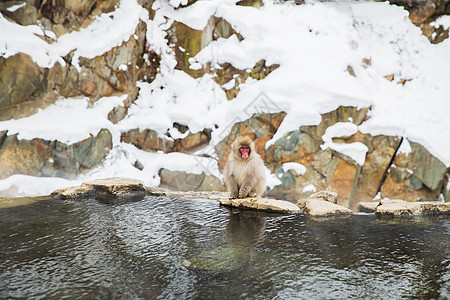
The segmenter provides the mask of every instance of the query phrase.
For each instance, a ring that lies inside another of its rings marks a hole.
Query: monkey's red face
[[[250,148],[247,146],[243,146],[239,148],[240,153],[242,158],[248,158],[250,153]]]

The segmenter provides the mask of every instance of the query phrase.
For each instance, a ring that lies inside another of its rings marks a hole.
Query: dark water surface
[[[409,299],[450,299],[450,217],[380,218],[370,215],[314,219],[304,215],[268,215],[246,211],[232,211],[212,201],[200,200],[196,201],[176,200],[148,196],[140,200],[118,203],[88,199],[71,202],[59,200],[47,200],[24,206],[0,209],[0,298],[34,298],[57,299],[69,298],[98,299],[313,299],[320,298]]]

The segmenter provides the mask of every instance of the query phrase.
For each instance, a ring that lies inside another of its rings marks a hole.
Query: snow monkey
[[[232,144],[230,153],[224,170],[225,176],[224,180],[231,198],[242,198],[252,196],[260,197],[266,189],[266,179],[264,163],[261,158],[254,149],[254,143],[248,136],[240,136]]]

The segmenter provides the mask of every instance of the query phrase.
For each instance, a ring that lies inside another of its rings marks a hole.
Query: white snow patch
[[[410,154],[412,151],[411,146],[409,142],[406,138],[403,138],[402,144],[400,146],[398,150],[398,153],[401,153],[406,155],[406,156]]]
[[[208,175],[213,175],[221,179],[221,175],[217,167],[217,163],[214,159],[196,156],[175,152],[166,154],[162,152],[148,152],[138,149],[131,144],[121,143],[112,149],[102,165],[91,171],[87,175],[80,176],[80,180],[84,181],[97,178],[120,177],[132,178],[142,180],[146,186],[156,187],[160,184],[159,169],[164,168],[173,171],[181,171],[193,174],[200,174],[203,172]],[[143,167],[142,171],[133,166],[136,161],[139,161]]]
[[[232,89],[235,85],[236,80],[234,78],[232,79],[228,82],[222,85],[222,87],[228,90]]]
[[[283,172],[288,172],[286,171],[292,170],[296,172],[296,173],[300,175],[304,175],[306,171],[306,167],[303,165],[298,163],[292,162],[287,162],[289,163],[284,163],[282,166]]]
[[[189,65],[189,68],[193,70],[198,70],[202,69],[203,65],[202,67],[202,64],[198,63],[193,63]]]
[[[26,2],[23,3],[15,5],[13,5],[7,8],[8,11],[10,12],[14,12],[23,7],[26,6]]]
[[[23,139],[30,140],[34,138],[39,138],[47,140],[58,140],[64,143],[71,144],[78,142],[98,133],[103,128],[109,129],[113,133],[115,129],[113,125],[107,118],[108,113],[116,106],[123,103],[127,96],[126,94],[120,97],[116,96],[102,98],[95,103],[92,108],[88,108],[88,98],[60,100],[46,108],[31,116],[15,120],[11,120],[0,122],[0,131],[4,130],[8,130],[8,135],[18,134],[18,139]]]
[[[181,5],[186,5],[188,2],[188,0],[169,0],[169,4],[176,8],[180,6]]]
[[[57,62],[65,66],[65,62],[62,58],[70,52],[74,51],[72,60],[72,64],[80,71],[79,58],[83,57],[91,59],[104,53],[115,47],[119,46],[133,35],[140,20],[148,21],[148,11],[138,4],[136,0],[121,0],[119,5],[113,12],[100,15],[98,18],[87,27],[70,33],[65,34],[59,37],[56,42],[49,44],[35,35],[44,32],[37,26],[22,26],[8,21],[0,13],[0,56],[7,58],[20,52],[29,55],[40,67],[50,68]]]
[[[189,135],[189,131],[184,132],[186,133],[182,133],[176,128],[173,127],[169,129],[168,132],[173,139],[182,139],[188,136]]]
[[[433,22],[430,23],[430,25],[434,27],[439,27],[441,24],[444,28],[444,30],[450,28],[450,15],[442,15]]]
[[[278,178],[277,178],[276,174],[272,174],[269,169],[266,168],[265,170],[266,176],[266,186],[272,189],[276,186],[281,184],[282,183],[280,179]]]
[[[52,192],[57,189],[63,188],[71,186],[76,186],[81,184],[81,182],[77,180],[70,180],[61,178],[51,177],[39,177],[17,174],[9,177],[0,181],[0,192],[5,191],[11,188],[16,187],[19,195],[34,196],[48,195]]]
[[[358,131],[358,126],[352,123],[348,122],[339,122],[327,128],[322,138],[324,144],[320,146],[322,150],[329,148],[333,150],[346,155],[353,159],[357,163],[361,166],[364,164],[365,160],[366,153],[368,152],[368,147],[360,142],[348,143],[340,144],[332,142],[332,138],[339,137],[346,137],[350,136],[354,134]]]
[[[304,193],[312,192],[316,192],[317,191],[316,187],[312,184],[308,184],[310,185],[305,186],[302,191]]]

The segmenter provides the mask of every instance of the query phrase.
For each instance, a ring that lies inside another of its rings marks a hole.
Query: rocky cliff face
[[[129,99],[124,102],[125,108],[137,97],[138,89],[135,84],[137,80],[150,81],[155,77],[159,63],[159,57],[152,52],[146,50],[146,25],[141,22],[137,27],[134,37],[105,53],[92,59],[80,58],[80,70],[70,63],[72,59],[72,52],[63,58],[67,62],[64,66],[57,62],[52,68],[42,68],[27,55],[20,53],[7,58],[0,57],[0,120],[6,120],[28,116],[45,107],[62,97],[89,97],[93,103],[101,97],[125,93],[129,95]],[[90,0],[82,1],[30,1],[12,12],[8,8],[18,4],[17,1],[3,1],[0,5],[0,13],[11,21],[21,25],[38,25],[44,30],[52,31],[58,36],[87,27],[98,15],[113,11],[119,0],[103,1]],[[143,6],[150,9],[152,1],[140,1]],[[44,39],[50,43],[54,41],[51,37],[45,36]]]
[[[285,112],[255,114],[247,120],[235,123],[227,136],[215,146],[219,169],[223,169],[232,142],[236,136],[245,134],[255,139],[257,149],[271,172],[280,180],[280,184],[267,191],[268,196],[293,200],[304,198],[316,190],[335,190],[340,196],[338,203],[354,209],[359,201],[369,201],[376,197],[399,198],[410,201],[439,199],[441,194],[450,202],[448,186],[450,170],[424,147],[398,136],[372,136],[358,131],[348,136],[332,138],[335,144],[361,143],[368,149],[362,166],[353,158],[333,149],[323,147],[323,136],[329,127],[342,122],[348,122],[359,125],[369,118],[370,108],[342,106],[322,115],[320,124],[313,126],[303,126],[284,135],[266,149],[266,143],[273,138],[285,116]],[[49,68],[41,67],[27,55],[21,53],[5,58],[0,56],[0,121],[30,116],[61,98],[72,97],[88,97],[92,103],[105,96],[128,94],[128,99],[109,113],[109,120],[114,124],[126,117],[129,106],[136,100],[139,90],[136,81],[152,82],[159,73],[161,56],[150,49],[147,39],[147,26],[141,21],[131,39],[92,59],[80,58],[79,67],[71,64],[73,52],[64,57],[65,65],[58,63]],[[72,178],[100,164],[113,146],[110,132],[104,128],[97,135],[76,144],[68,145],[60,142],[39,139],[21,140],[7,132],[0,132],[0,179],[17,173],[41,176],[55,176]],[[261,60],[249,69],[240,69],[228,63],[208,64],[199,69],[192,67],[194,56],[209,43],[222,37],[227,38],[234,34],[240,40],[244,39],[226,20],[212,16],[203,30],[194,29],[174,21],[167,30],[167,40],[175,55],[177,68],[196,78],[209,74],[221,86],[230,102],[240,93],[240,85],[249,80],[262,80],[280,66]],[[9,20],[21,25],[38,25],[58,36],[87,27],[99,14],[113,12],[120,0],[100,1],[95,0],[73,1],[24,1],[25,5],[13,11],[7,9],[19,3],[14,0],[0,2],[0,13]],[[185,124],[174,123],[173,127],[183,136],[172,137],[170,132],[160,135],[152,127],[142,131],[136,128],[121,133],[121,142],[131,144],[145,151],[181,152],[192,154],[210,144],[212,127],[192,134]],[[445,1],[395,1],[390,2],[405,6],[410,12],[410,18],[434,44],[448,38],[448,31],[430,25],[438,16],[450,13],[450,5]],[[161,169],[159,174],[162,186],[184,190],[224,190],[219,178],[203,174],[198,175]],[[298,174],[295,170],[282,168],[283,163],[294,162],[306,167],[305,174]],[[139,4],[148,10],[151,19],[154,14],[151,0],[139,0]],[[238,5],[262,6],[264,1],[240,1]],[[52,42],[54,37],[44,36],[45,41]],[[196,1],[188,1],[184,6],[190,5]],[[136,161],[136,168],[142,168]]]
[[[49,141],[41,139],[25,140],[19,140],[16,135],[7,136],[7,132],[0,132],[0,179],[3,179],[14,174],[24,174],[28,175],[70,178],[74,178],[98,165],[104,159],[106,155],[112,147],[112,138],[110,132],[103,128],[96,136],[92,136],[78,143],[68,145],[58,141]]]
[[[376,197],[398,198],[410,201],[438,200],[441,193],[445,194],[449,171],[442,162],[433,156],[422,146],[416,143],[411,143],[406,139],[394,136],[373,136],[359,132],[348,136],[336,138],[335,142],[341,144],[348,144],[359,142],[367,146],[368,150],[363,165],[359,165],[353,158],[334,150],[320,148],[323,143],[322,137],[326,129],[339,122],[348,122],[350,117],[357,125],[367,118],[368,109],[358,109],[354,107],[341,107],[322,116],[322,122],[316,126],[302,126],[297,130],[288,133],[277,141],[266,150],[264,146],[271,138],[281,122],[284,114],[258,114],[249,119],[234,126],[229,136],[215,148],[220,158],[221,166],[225,164],[228,151],[231,143],[237,135],[244,134],[255,137],[257,150],[265,161],[267,167],[281,180],[281,184],[268,191],[268,195],[280,199],[294,200],[307,197],[316,190],[332,190],[340,195],[338,204],[355,209],[358,202],[363,201],[370,201]],[[296,162],[306,167],[306,172],[302,175],[291,169],[285,171],[281,165],[289,162]],[[409,152],[402,152],[401,145],[411,148]],[[312,184],[314,189],[307,188]]]

